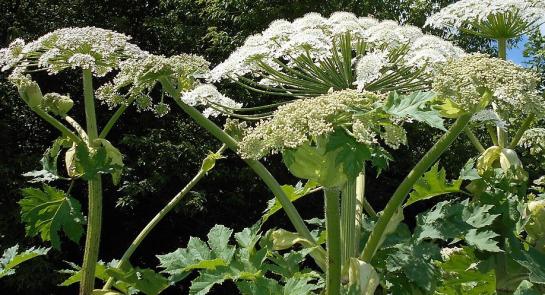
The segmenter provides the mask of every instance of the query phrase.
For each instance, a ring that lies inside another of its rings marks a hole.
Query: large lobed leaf
[[[451,182],[447,181],[446,176],[446,172],[444,168],[439,169],[438,163],[437,163],[414,184],[413,189],[408,200],[406,202],[404,206],[408,206],[419,201],[430,199],[434,197],[446,194],[460,192],[460,187],[462,183],[463,179],[458,179]]]
[[[407,118],[428,124],[432,127],[446,131],[443,120],[439,115],[438,111],[430,108],[426,105],[436,96],[434,92],[414,92],[408,95],[402,95],[394,91],[395,92],[391,92],[383,108],[385,112],[400,118]]]
[[[67,195],[62,191],[44,184],[43,189],[31,188],[22,189],[23,197],[19,202],[21,209],[21,218],[25,225],[26,232],[28,236],[35,236],[39,234],[43,241],[50,241],[54,248],[60,249],[60,239],[59,232],[63,231],[68,238],[74,242],[78,243],[83,233],[83,224],[85,224],[85,219],[81,212],[81,205],[79,201]]]

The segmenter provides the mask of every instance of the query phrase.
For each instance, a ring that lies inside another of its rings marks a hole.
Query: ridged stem
[[[95,275],[95,270],[98,258],[100,240],[102,216],[102,184],[100,174],[96,174],[94,178],[88,181],[88,204],[89,204],[85,247],[82,268],[82,272],[80,286],[80,295],[90,295],[94,289]],[[98,131],[96,119],[95,107],[93,94],[92,73],[88,68],[83,71],[83,80],[84,98],[86,121],[87,134],[89,139],[89,146],[94,147],[94,141],[98,136]]]
[[[368,206],[366,211],[371,210],[371,213],[375,213],[372,215],[368,212],[371,216],[375,217],[376,213],[370,205],[365,198],[365,170],[360,173],[356,179],[356,201],[355,224],[355,241],[356,245],[355,256],[360,251],[359,247],[360,243],[362,229],[363,223],[362,216],[363,218],[363,212],[364,208]]]
[[[115,268],[122,268],[129,260],[132,255],[142,242],[163,218],[176,207],[179,203],[206,174],[209,171],[202,165],[201,168],[188,184],[170,200],[168,204],[159,211],[139,233],[126,250],[117,264]],[[114,283],[114,279],[110,277],[107,281],[102,290],[109,290]],[[222,154],[226,150],[227,146],[224,144],[215,154]]]
[[[342,256],[340,227],[340,216],[339,199],[340,191],[335,188],[324,188],[325,213],[327,236],[327,261],[326,284],[326,295],[339,295],[341,286],[341,276]]]
[[[264,182],[271,191],[275,197],[280,203],[295,229],[302,237],[316,244],[316,242],[295,207],[286,195],[277,181],[263,165],[258,161],[250,159],[243,159],[246,163]],[[176,104],[198,124],[223,143],[230,149],[236,152],[238,148],[238,143],[233,138],[193,107],[183,102],[180,94],[168,80],[162,78],[161,83],[164,89],[169,95],[173,97]],[[321,246],[317,245],[315,250],[310,253],[319,267],[324,270],[326,269],[325,260],[326,251]]]
[[[479,153],[483,153],[485,150],[485,149],[473,132],[471,131],[469,127],[466,126],[466,128],[464,128],[464,132],[471,142],[475,148]]]
[[[356,196],[356,178],[349,178],[343,188],[341,198],[341,213],[340,211],[341,224],[342,257],[341,264],[346,265],[351,257],[356,256],[356,242],[355,238],[356,222],[357,194]]]
[[[361,256],[363,261],[370,263],[374,255],[383,236],[389,221],[402,205],[407,195],[411,190],[416,181],[432,166],[447,149],[461,132],[462,132],[471,118],[473,114],[467,113],[460,116],[450,128],[434,145],[413,168],[398,187],[385,207],[368,239]]]

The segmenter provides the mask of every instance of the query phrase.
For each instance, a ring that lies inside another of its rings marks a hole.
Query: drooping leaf
[[[303,187],[296,185],[297,186],[286,185],[280,186],[290,201],[293,202],[301,198],[310,194],[312,190],[316,188],[319,185],[314,181],[308,180]],[[270,218],[275,213],[282,209],[282,205],[280,203],[277,198],[275,198],[268,201],[267,209],[263,212],[262,221],[264,222]]]
[[[41,182],[50,182],[59,179],[67,179],[67,178],[60,176],[58,170],[58,157],[62,148],[70,141],[66,138],[62,137],[57,139],[53,142],[52,146],[47,149],[44,154],[40,161],[43,169],[28,172],[23,174],[23,176],[32,178],[28,181],[32,183]]]
[[[74,242],[78,243],[83,233],[83,224],[85,224],[85,219],[81,212],[81,206],[79,201],[67,195],[62,191],[47,185],[44,185],[42,190],[34,188],[26,188],[22,190],[24,198],[19,201],[21,208],[21,218],[25,225],[26,232],[28,236],[35,236],[39,234],[43,241],[50,241],[54,248],[60,249],[60,239],[59,232],[63,231],[68,238]]]
[[[465,180],[476,180],[481,178],[477,171],[475,167],[476,160],[472,158],[473,159],[469,159],[467,163],[463,166],[460,172],[460,179]]]
[[[121,172],[123,166],[121,153],[116,148],[101,141],[99,146],[91,150],[85,145],[81,144],[76,146],[73,152],[73,156],[71,161],[66,161],[72,163],[70,169],[74,171],[73,174],[81,177],[86,180],[91,180],[98,174],[111,174],[115,185],[118,182]]]
[[[273,295],[282,294],[283,290],[283,286],[282,286],[275,280],[263,277],[262,278],[258,278],[254,281],[240,281],[236,284],[238,288],[242,295]]]
[[[81,267],[74,263],[68,262],[71,269],[65,269],[58,271],[61,273],[71,275],[58,285],[60,286],[69,286],[80,282],[82,274]],[[118,260],[113,260],[105,264],[103,261],[98,261],[95,267],[95,278],[99,279],[105,283],[110,277],[106,272],[106,268],[114,268],[118,264]],[[137,291],[126,283],[121,281],[114,281],[113,287],[119,291],[124,294],[133,294]]]
[[[507,248],[507,253],[509,253],[514,260],[524,267],[530,272],[529,279],[530,282],[540,284],[545,284],[545,255],[532,247],[529,247],[526,251],[520,241],[516,240],[514,237],[510,237],[508,241]]]
[[[113,169],[111,172],[113,184],[116,185],[119,183],[124,165],[123,160],[123,156],[120,151],[111,144],[108,140],[102,139],[97,139],[106,152],[106,156]]]
[[[142,292],[147,295],[154,295],[158,294],[164,290],[169,287],[169,281],[164,277],[150,269],[146,269],[134,268],[128,265],[121,268],[107,268],[106,271],[107,274],[117,280],[123,282],[132,287]]]
[[[29,260],[39,256],[45,255],[49,252],[49,248],[35,248],[33,247],[22,252],[18,252],[19,247],[20,246],[16,245],[5,250],[0,258],[0,278],[11,275],[15,274],[15,268],[22,263]]]
[[[408,200],[406,202],[404,206],[408,206],[416,202],[423,200],[431,199],[431,198],[445,194],[460,192],[460,187],[462,183],[462,179],[458,179],[451,182],[447,181],[446,176],[446,172],[444,168],[439,169],[439,164],[437,163],[414,184],[413,189]]]
[[[313,278],[305,277],[292,277],[287,280],[285,285],[283,289],[283,295],[305,295],[312,294],[312,291],[316,290],[321,287],[315,283]]]
[[[443,119],[439,116],[439,112],[426,106],[427,102],[431,101],[435,97],[435,93],[431,92],[415,92],[408,95],[401,95],[394,91],[395,92],[391,92],[383,108],[386,113],[402,118],[409,118],[417,121],[426,123],[432,127],[436,128],[447,131],[446,130],[443,124]]]

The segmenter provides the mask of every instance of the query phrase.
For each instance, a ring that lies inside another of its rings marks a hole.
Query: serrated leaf
[[[474,159],[469,159],[466,163],[462,168],[460,172],[460,179],[465,180],[476,180],[481,178],[477,171],[475,167],[476,160]]]
[[[366,161],[371,159],[371,150],[367,145],[357,142],[353,137],[348,135],[344,130],[339,129],[327,138],[326,152],[337,152],[335,160],[336,164],[343,166],[343,172],[350,178],[355,178],[362,172]]]
[[[24,251],[20,253],[18,251],[19,247],[20,246],[16,245],[5,250],[0,258],[0,278],[11,275],[15,274],[15,268],[22,263],[39,256],[46,255],[50,248],[35,248],[33,247]]]
[[[98,138],[100,139],[96,139],[101,145],[104,149],[109,163],[113,169],[111,172],[113,184],[115,185],[119,184],[119,183],[124,165],[123,160],[123,156],[120,151],[116,148],[107,140]]]
[[[134,268],[131,266],[126,266],[121,269],[119,268],[107,268],[106,271],[107,274],[117,280],[123,282],[147,295],[154,295],[158,294],[164,290],[169,287],[169,281],[165,278],[159,274],[150,269],[146,269]]]
[[[70,276],[61,283],[60,282],[59,286],[69,286],[80,282],[82,273],[81,267],[73,263],[68,262],[72,269],[64,269],[58,272],[66,274],[70,274]],[[95,278],[99,279],[105,283],[110,277],[106,272],[107,267],[115,267],[119,261],[113,260],[108,263],[101,262],[103,261],[98,261],[95,267]],[[134,289],[127,284],[123,282],[119,281],[114,281],[113,287],[118,290],[124,294],[134,294]]]
[[[507,247],[507,251],[511,256],[514,260],[527,269],[530,273],[529,277],[529,281],[533,283],[545,284],[545,255],[532,247],[529,247],[526,251],[520,241],[516,240],[514,237],[510,237],[508,241]]]
[[[85,144],[76,145],[69,169],[74,176],[79,176],[86,180],[93,180],[97,174],[106,174],[111,173],[115,184],[119,179],[123,165],[121,155],[119,151],[116,148],[101,141],[99,146],[90,150]],[[66,152],[68,154],[71,150]]]
[[[436,294],[453,295],[463,294],[474,295],[491,295],[496,294],[496,279],[494,270],[481,267],[481,262],[476,258],[473,248],[465,247],[447,256],[444,261],[438,264],[442,271],[442,278],[441,285],[436,292]]]
[[[232,258],[236,249],[234,246],[229,245],[229,241],[233,232],[233,230],[226,227],[222,225],[215,225],[209,232],[207,236],[208,238],[208,244],[210,248],[214,253],[218,257],[223,259],[224,261],[229,262]]]
[[[383,106],[383,110],[387,113],[402,118],[409,118],[426,123],[432,127],[447,131],[446,130],[443,123],[445,121],[439,116],[439,112],[426,106],[426,103],[435,98],[435,93],[431,92],[415,92],[408,95],[401,95],[394,91],[390,93],[385,105]]]
[[[421,177],[413,186],[413,190],[410,194],[410,197],[407,201],[404,206],[408,206],[419,201],[428,199],[445,194],[460,192],[460,187],[462,183],[462,179],[458,179],[451,182],[447,181],[446,176],[446,172],[444,168],[439,169],[439,165],[437,162],[432,168]]]
[[[283,295],[306,295],[311,294],[312,291],[316,290],[321,287],[318,286],[313,282],[314,278],[302,277],[292,277],[287,280],[285,285],[283,289],[284,289]]]
[[[287,185],[282,185],[281,187],[284,192],[290,201],[293,202],[301,198],[310,194],[312,190],[318,186],[317,182],[310,180],[305,183],[306,184],[302,187]],[[263,213],[262,220],[264,222],[270,218],[275,213],[282,209],[282,205],[280,203],[277,198],[275,198],[268,201],[268,205]]]
[[[494,238],[500,235],[488,230],[482,231],[477,231],[477,229],[471,229],[466,233],[464,238],[466,242],[470,245],[475,247],[480,250],[484,251],[495,252],[503,252],[498,246],[498,242]]]
[[[81,206],[79,201],[67,195],[62,191],[44,184],[43,190],[32,188],[26,188],[22,190],[24,198],[19,201],[21,209],[21,218],[25,225],[27,236],[35,236],[39,234],[43,241],[50,241],[54,248],[60,249],[60,241],[59,232],[63,231],[68,238],[74,242],[78,243],[83,233],[83,224],[85,224],[85,220],[81,212]]]
[[[199,295],[203,295],[207,294],[214,285],[221,284],[230,277],[226,277],[222,272],[215,271],[217,272],[207,272],[200,274],[197,278],[192,281],[190,289],[189,294]]]
[[[259,278],[254,281],[240,281],[236,283],[237,286],[242,295],[273,295],[282,294],[283,290],[282,291],[283,287],[275,280],[262,277],[264,278]]]
[[[500,214],[493,214],[487,213],[495,206],[491,205],[483,205],[481,206],[469,206],[465,207],[462,213],[462,217],[465,222],[472,226],[476,228],[482,228],[491,225],[496,219]]]

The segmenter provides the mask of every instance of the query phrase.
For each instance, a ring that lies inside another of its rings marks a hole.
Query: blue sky
[[[525,35],[522,40],[514,47],[509,48],[507,52],[507,58],[518,64],[523,65],[524,65],[524,61],[526,60],[523,56],[524,45],[527,41],[528,39]]]

